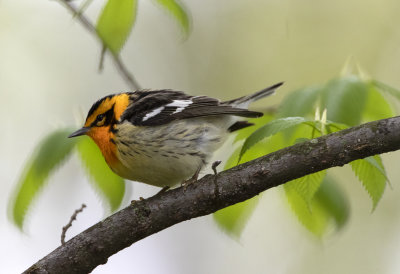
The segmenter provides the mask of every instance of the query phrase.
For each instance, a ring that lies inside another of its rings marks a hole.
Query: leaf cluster
[[[71,154],[75,151],[78,155],[94,189],[99,193],[104,202],[105,209],[108,211],[115,211],[120,207],[125,191],[125,183],[123,179],[111,171],[104,159],[97,145],[87,137],[80,138],[68,139],[67,136],[74,130],[71,128],[59,129],[47,135],[38,146],[26,164],[15,189],[15,192],[10,201],[9,209],[10,217],[17,226],[22,230],[28,209],[32,207],[32,203],[49,180],[50,175],[60,166],[65,163]]]
[[[311,139],[369,121],[395,116],[391,99],[400,99],[400,91],[374,80],[366,80],[354,75],[349,75],[334,79],[322,85],[308,87],[292,92],[283,100],[276,113],[267,115],[263,121],[254,120],[255,126],[237,134],[235,141],[241,144],[231,156],[225,168],[229,168],[237,164],[252,160],[266,154],[305,140]],[[324,235],[333,228],[340,230],[347,222],[350,210],[348,197],[340,187],[338,180],[331,171],[324,170],[286,183],[283,188],[290,207],[300,221],[310,232],[319,237]],[[372,201],[372,210],[375,209],[384,192],[388,180],[382,160],[379,155],[351,162],[350,166],[356,177],[367,191]],[[221,210],[214,215],[214,219],[223,230],[236,237],[242,232],[255,207],[257,199],[244,202]]]

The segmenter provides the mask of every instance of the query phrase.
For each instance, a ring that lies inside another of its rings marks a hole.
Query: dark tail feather
[[[238,121],[236,122],[229,127],[228,130],[229,132],[233,132],[247,127],[250,126],[255,125],[252,123],[247,122],[249,121]]]
[[[228,101],[223,102],[223,104],[225,104],[239,106],[243,104],[246,105],[254,101],[256,101],[265,97],[273,94],[277,88],[281,86],[284,82],[281,82],[274,85],[252,94],[238,98]]]

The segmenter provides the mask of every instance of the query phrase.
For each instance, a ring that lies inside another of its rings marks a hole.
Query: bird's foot
[[[161,195],[163,193],[164,193],[170,189],[170,186],[165,186],[152,197],[155,197]]]
[[[214,175],[216,175],[217,177],[218,173],[216,169],[221,163],[222,161],[220,160],[215,161],[212,165],[212,169],[214,173]]]
[[[201,169],[201,167],[197,169],[197,170],[192,177],[182,182],[181,185],[182,186],[184,187],[184,191],[186,191],[186,189],[189,185],[197,182],[198,181],[198,177]]]
[[[215,177],[214,178],[214,192],[217,197],[219,196],[219,190],[217,182],[218,174],[217,170],[216,168],[220,165],[222,161],[219,160],[215,161],[212,165],[212,169],[214,173]]]

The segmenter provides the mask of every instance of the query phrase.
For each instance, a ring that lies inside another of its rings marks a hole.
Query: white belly
[[[138,128],[126,122],[118,126],[116,136],[116,143],[118,148],[117,155],[122,164],[115,172],[122,176],[131,180],[137,181],[157,186],[172,186],[182,182],[186,179],[190,178],[198,169],[206,165],[213,153],[223,144],[228,134],[227,128],[232,124],[232,118],[229,116],[218,116],[220,117],[201,118],[178,120],[162,126],[144,127]]]

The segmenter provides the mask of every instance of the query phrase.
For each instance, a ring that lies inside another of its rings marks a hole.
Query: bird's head
[[[101,99],[94,103],[88,113],[84,126],[80,129],[72,133],[69,138],[83,135],[87,135],[91,137],[97,144],[101,148],[103,144],[110,141],[113,136],[113,130],[115,125],[119,120],[122,114],[129,105],[129,93],[121,93],[107,96]]]

